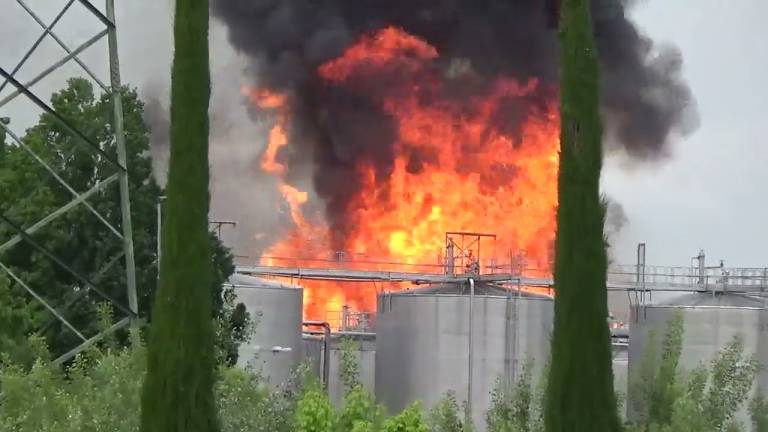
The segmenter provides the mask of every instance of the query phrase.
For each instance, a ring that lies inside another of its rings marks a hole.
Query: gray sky
[[[768,148],[765,136],[768,131],[768,88],[763,80],[768,76],[768,28],[764,25],[768,17],[768,4],[759,0],[661,0],[644,2],[638,7],[635,16],[640,26],[657,40],[673,42],[681,49],[685,62],[685,75],[698,102],[701,124],[696,134],[675,144],[673,158],[659,166],[628,170],[614,160],[609,160],[604,173],[604,189],[624,206],[630,222],[617,243],[617,258],[623,262],[632,262],[634,252],[633,245],[640,241],[648,242],[648,261],[661,265],[687,265],[699,248],[704,248],[711,260],[722,259],[732,266],[768,266],[768,230],[766,226],[768,211],[765,189],[768,178]]]
[[[768,131],[768,88],[759,77],[768,77],[768,28],[768,4],[759,0],[650,0],[639,3],[634,15],[641,29],[658,41],[674,43],[681,49],[685,62],[684,73],[698,102],[701,124],[695,134],[674,144],[672,159],[653,165],[628,167],[620,155],[609,158],[604,169],[603,190],[622,205],[629,221],[614,241],[614,256],[618,262],[633,263],[636,242],[647,242],[648,263],[660,265],[687,265],[699,249],[704,247],[710,260],[723,259],[731,266],[768,266],[768,229],[764,229],[768,205],[763,189],[768,180],[768,152],[763,135]],[[257,246],[249,238],[279,221],[274,205],[274,185],[253,175],[253,167],[264,142],[264,131],[249,121],[242,105],[237,103],[244,62],[228,46],[223,28],[214,25],[211,36],[214,89],[211,112],[214,117],[211,148],[213,217],[240,221],[240,229],[225,235],[225,239],[236,246],[238,254],[252,254]],[[152,0],[117,1],[122,80],[138,88],[143,97],[166,102],[171,58],[171,2]],[[0,20],[0,66],[11,69],[41,31],[14,1],[8,0]],[[93,36],[101,27],[76,2],[57,27],[61,37],[71,48]],[[12,116],[14,130],[20,133],[35,120],[40,111],[22,100],[0,109],[0,116]],[[48,39],[18,75],[28,79],[64,53]],[[81,74],[77,65],[70,65],[35,87],[42,97],[63,86],[65,78]],[[106,39],[90,49],[84,57],[95,67],[97,75],[106,81]],[[31,7],[48,23],[66,0],[26,0]]]

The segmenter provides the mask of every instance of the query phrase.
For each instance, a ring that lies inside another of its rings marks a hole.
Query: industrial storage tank
[[[470,284],[466,282],[423,289],[380,294],[378,299],[376,332],[377,338],[375,385],[377,399],[393,414],[418,400],[427,408],[433,407],[448,391],[454,391],[459,402],[467,401],[470,405],[473,420],[478,430],[485,430],[485,414],[490,406],[492,391],[498,379],[505,379],[511,382],[519,375],[527,359],[534,361],[534,376],[537,380],[548,360],[553,319],[553,300],[545,296],[507,289],[490,284],[479,283],[475,285],[474,299],[470,301]]]
[[[632,385],[639,379],[644,357],[650,341],[649,336],[652,330],[656,333],[656,343],[660,344],[667,330],[667,323],[679,313],[682,317],[684,333],[679,368],[690,371],[703,362],[707,364],[738,334],[743,338],[746,355],[755,355],[764,366],[768,367],[768,330],[765,305],[762,299],[742,294],[723,292],[695,292],[682,294],[655,304],[632,306],[630,321],[629,364],[629,380],[630,390],[627,402],[627,415],[630,420],[638,420],[640,415],[634,407],[635,403],[631,389]],[[754,388],[761,387],[768,390],[768,373],[764,370],[757,378]],[[745,408],[737,415],[739,420],[749,425],[749,419]]]
[[[302,333],[303,292],[302,288],[273,281],[240,274],[235,274],[230,277],[228,284],[233,287],[238,302],[242,302],[256,324],[255,330],[250,339],[239,347],[238,367],[250,367],[259,372],[275,387],[287,382],[302,359],[303,350]]]

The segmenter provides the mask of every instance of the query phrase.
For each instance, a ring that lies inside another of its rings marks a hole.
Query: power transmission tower
[[[6,87],[13,90],[0,100],[0,126],[15,144],[26,151],[63,187],[72,195],[72,200],[29,226],[22,226],[6,214],[0,213],[0,223],[9,226],[14,236],[0,244],[0,269],[44,307],[79,339],[79,344],[55,360],[59,364],[67,361],[108,334],[131,324],[138,324],[138,305],[131,219],[131,208],[128,183],[128,171],[123,124],[123,108],[120,91],[121,85],[118,56],[114,0],[105,0],[104,8],[99,8],[88,0],[67,0],[52,20],[46,22],[23,0],[16,0],[17,5],[33,20],[28,23],[41,33],[17,63],[10,68],[0,64],[0,95]],[[114,173],[98,180],[91,189],[78,191],[69,184],[12,130],[7,119],[3,120],[2,110],[18,97],[25,97],[54,120],[71,138],[95,152],[114,167]],[[78,292],[81,296],[92,295],[102,301],[108,301],[119,314],[110,328],[92,336],[85,335],[66,319],[66,310],[74,304],[53,305],[25,282],[23,275],[16,274],[9,265],[3,263],[3,255],[16,245],[25,242],[79,281],[81,288]],[[113,120],[111,126],[117,154],[108,154],[100,144],[95,142],[69,120],[38,96],[34,89],[35,85],[63,66],[75,62],[111,99],[113,107]],[[47,225],[73,209],[81,206],[85,208],[110,230],[123,246],[119,254],[111,258],[104,267],[87,276],[36,240],[33,235]],[[76,48],[69,47],[56,32],[56,26],[75,6],[85,12],[101,30]],[[47,38],[51,39],[62,49],[63,57],[50,61],[47,67],[34,77],[22,81],[18,77],[19,71]],[[88,199],[99,193],[103,193],[108,187],[119,188],[121,223],[119,227],[113,225],[89,203]],[[98,286],[98,277],[120,261],[124,264],[127,305],[113,298]],[[95,66],[83,60],[82,53],[106,37],[108,44],[108,58],[109,82],[105,84],[93,71]]]

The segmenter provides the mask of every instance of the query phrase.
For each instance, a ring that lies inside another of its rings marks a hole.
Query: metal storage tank
[[[550,339],[553,321],[553,300],[549,297],[509,290],[490,284],[476,283],[474,301],[470,303],[469,282],[416,290],[380,294],[378,301],[376,367],[375,374],[376,397],[391,412],[398,412],[418,399],[426,409],[432,407],[450,390],[455,392],[459,402],[469,399],[473,420],[478,431],[485,430],[485,414],[490,405],[492,391],[498,378],[514,380],[528,358],[534,361],[534,377],[538,379],[549,357]],[[470,310],[473,317],[470,324]]]
[[[644,354],[648,346],[650,330],[654,330],[657,335],[657,343],[660,343],[667,329],[667,324],[678,312],[682,314],[684,333],[679,367],[689,371],[703,362],[708,363],[738,334],[744,339],[745,355],[755,355],[764,366],[768,366],[768,321],[766,321],[766,310],[762,299],[736,293],[718,292],[696,292],[682,294],[655,304],[633,306],[631,310],[629,354],[629,382],[631,387],[641,371]],[[627,398],[627,415],[630,420],[639,420],[639,415],[633,407],[632,397]],[[764,370],[757,378],[755,387],[760,386],[764,389],[768,389],[768,373]],[[745,424],[750,424],[746,409],[742,409],[737,418]]]
[[[252,367],[263,374],[274,387],[287,382],[296,367],[302,359],[304,346],[302,340],[303,288],[264,279],[239,274],[235,274],[230,277],[229,283],[234,289],[237,301],[242,302],[257,324],[254,333],[248,342],[242,344],[239,349],[238,367]]]

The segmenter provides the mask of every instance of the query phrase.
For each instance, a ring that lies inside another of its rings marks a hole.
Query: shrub
[[[744,428],[733,417],[747,400],[757,374],[762,367],[756,359],[745,355],[743,339],[737,336],[712,359],[708,366],[704,364],[687,373],[678,367],[683,335],[682,316],[678,315],[668,322],[661,353],[656,350],[653,335],[649,337],[649,347],[644,357],[639,380],[631,383],[630,390],[634,396],[633,404],[643,420],[632,427],[632,431],[665,432],[689,431],[694,432],[740,431]],[[764,402],[757,396],[750,405],[753,422],[758,424],[765,412]]]
[[[455,392],[449,390],[440,402],[439,402],[430,410],[427,421],[431,432],[468,432],[470,427],[466,427],[459,415],[459,405],[458,405]]]
[[[390,418],[385,421],[382,430],[385,432],[429,432],[423,418],[420,404],[417,402],[408,407],[398,415]]]
[[[314,386],[302,394],[297,404],[295,418],[295,426],[297,432],[333,432],[336,421],[334,410],[326,393],[321,390],[319,386]]]
[[[768,402],[763,393],[762,389],[758,388],[750,404],[749,409],[752,426],[754,432],[768,432]]]
[[[506,385],[503,380],[498,380],[491,396],[491,407],[486,414],[486,421],[489,432],[534,432],[543,431],[543,398],[545,385],[539,390],[534,390],[532,382],[533,378],[532,372],[533,364],[530,359],[525,364],[521,375],[513,387]]]

